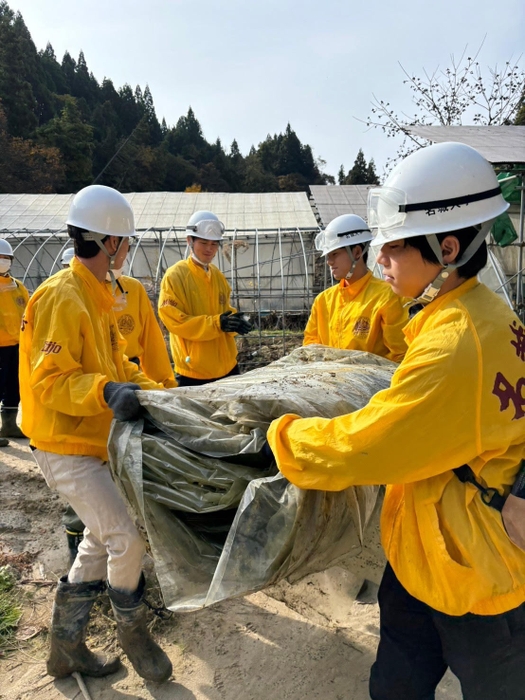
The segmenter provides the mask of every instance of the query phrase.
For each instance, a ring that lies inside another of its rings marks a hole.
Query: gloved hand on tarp
[[[259,454],[263,459],[263,460],[269,464],[276,461],[273,453],[269,445],[268,441],[266,441],[263,446],[259,452]]]
[[[138,419],[142,411],[142,408],[136,395],[136,391],[141,389],[140,385],[130,382],[109,382],[104,386],[103,393],[104,399],[114,414],[115,419],[122,421],[130,421]]]

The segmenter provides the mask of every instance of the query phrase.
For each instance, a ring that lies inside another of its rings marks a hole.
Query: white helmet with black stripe
[[[342,248],[346,249],[351,260],[352,264],[346,278],[350,278],[357,263],[352,251],[352,246],[359,244],[363,247],[363,254],[367,251],[372,237],[372,233],[364,220],[359,216],[352,214],[345,214],[337,217],[330,222],[325,229],[318,234],[315,239],[315,248],[325,256],[335,250]]]
[[[490,163],[477,151],[468,145],[456,142],[446,142],[423,148],[411,154],[393,169],[383,186],[369,190],[368,201],[368,222],[375,234],[371,246],[381,246],[396,241],[424,235],[442,267],[441,272],[418,300],[427,303],[433,300],[451,271],[467,263],[484,241],[495,219],[510,207],[503,197],[494,171]],[[445,265],[437,235],[459,231],[471,228],[477,229],[477,235],[454,263]]]

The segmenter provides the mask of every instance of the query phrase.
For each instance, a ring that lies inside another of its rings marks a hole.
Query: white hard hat
[[[68,265],[72,262],[71,261],[75,255],[75,251],[74,248],[68,248],[62,252],[61,263],[63,265]]]
[[[186,228],[188,235],[208,240],[217,241],[223,240],[222,239],[225,228],[223,223],[219,221],[218,217],[210,211],[198,211],[193,213],[188,222]]]
[[[478,151],[462,143],[448,142],[429,146],[412,153],[394,168],[382,187],[369,189],[368,202],[368,220],[371,228],[377,230],[371,245],[378,246],[394,241],[417,236],[444,233],[479,225],[494,220],[510,206],[504,199],[492,166]]]
[[[128,237],[135,234],[133,209],[124,196],[115,189],[100,185],[92,185],[82,189],[76,194],[71,203],[66,223],[93,233],[123,237]],[[84,236],[85,240],[89,240],[89,236]]]
[[[330,222],[325,229],[318,234],[315,239],[315,246],[318,251],[321,251],[323,256],[337,249],[370,242],[372,238],[372,233],[363,219],[357,215],[351,214],[346,214],[337,217]]]
[[[8,241],[4,239],[0,239],[0,255],[5,255],[13,257],[13,251],[11,246]]]

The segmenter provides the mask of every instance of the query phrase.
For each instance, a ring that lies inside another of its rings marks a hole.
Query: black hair
[[[73,240],[74,245],[75,255],[81,258],[94,258],[101,249],[95,241],[86,241],[82,235],[88,231],[86,230],[69,224],[67,227],[69,237]],[[107,240],[108,236],[106,236],[100,241],[103,243]]]
[[[220,245],[222,241],[220,240],[216,241],[214,240],[208,239],[190,234],[187,235],[192,239],[193,244],[197,238],[197,240],[201,240],[219,243],[219,245]]]
[[[464,279],[469,279],[476,276],[487,264],[488,257],[487,246],[484,240],[481,245],[466,263],[457,268],[458,275]],[[473,227],[443,233],[435,235],[440,243],[447,237],[451,235],[456,237],[460,245],[458,256],[460,258],[468,246],[474,239],[479,232],[477,228]],[[429,243],[426,236],[425,235],[405,239],[405,245],[411,247],[416,248],[421,254],[423,259],[434,264],[438,264],[438,260]]]
[[[358,247],[363,251],[364,247],[362,244],[355,244],[351,246],[350,247],[350,248],[352,252]],[[368,249],[362,254],[362,258],[364,261],[365,265],[367,264],[368,260]]]

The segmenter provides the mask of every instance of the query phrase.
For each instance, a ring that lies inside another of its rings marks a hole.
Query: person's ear
[[[449,264],[454,263],[457,259],[460,253],[460,244],[457,236],[450,235],[445,237],[441,243],[441,247],[443,259],[444,264]]]
[[[110,235],[106,241],[105,242],[106,247],[110,255],[114,255],[118,249],[119,237]]]

